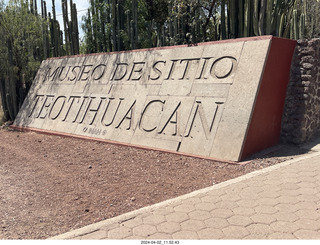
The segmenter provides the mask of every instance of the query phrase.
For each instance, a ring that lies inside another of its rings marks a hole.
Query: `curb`
[[[311,151],[311,152],[299,157],[285,161],[281,163],[259,170],[250,173],[218,184],[202,189],[171,199],[136,210],[102,221],[59,235],[46,239],[49,240],[57,240],[72,239],[76,237],[85,235],[94,232],[98,230],[103,226],[107,226],[114,223],[121,223],[129,219],[132,219],[136,216],[171,204],[176,203],[181,201],[195,196],[200,194],[204,194],[210,191],[218,189],[258,176],[275,170],[289,165],[300,161],[305,160],[312,158],[316,156],[320,156],[320,152],[316,151],[317,152]]]

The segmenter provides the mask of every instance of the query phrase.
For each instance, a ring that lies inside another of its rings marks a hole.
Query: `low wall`
[[[313,39],[309,40],[302,40],[298,41],[293,58],[292,62],[290,78],[287,93],[284,112],[282,122],[282,127],[281,138],[282,142],[298,144],[302,143],[320,134],[320,39]]]
[[[190,47],[185,45],[173,47],[55,58],[43,61],[26,99],[15,120],[13,127],[63,135],[70,135],[151,149],[156,149],[207,158],[231,161],[240,161],[254,153],[279,143],[283,109],[293,53],[297,41],[267,36],[203,43]]]

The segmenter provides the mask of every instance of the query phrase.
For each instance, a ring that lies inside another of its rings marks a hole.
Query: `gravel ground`
[[[297,146],[287,145],[279,145],[271,150],[266,156],[261,154],[252,157],[247,163],[242,165],[230,164],[211,160],[207,160],[150,150],[142,150],[136,148],[63,137],[13,131],[6,129],[0,129],[0,203],[1,207],[0,218],[0,239],[44,239],[134,210],[172,198],[237,177],[255,170],[270,166],[304,153]]]

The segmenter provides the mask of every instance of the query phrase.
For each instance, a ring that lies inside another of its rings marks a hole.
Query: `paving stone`
[[[194,198],[190,198],[183,200],[184,205],[185,204],[193,204],[193,205],[201,202],[201,199],[198,197],[192,197]]]
[[[236,208],[232,210],[234,214],[246,216],[249,216],[255,214],[256,212],[253,208],[247,207],[240,207]]]
[[[175,222],[167,222],[160,224],[156,227],[159,232],[172,234],[173,233],[178,231],[181,230],[180,224]]]
[[[128,220],[122,223],[121,222],[121,226],[125,226],[131,228],[138,226],[142,224],[143,224],[142,218],[138,217],[136,217],[136,218]]]
[[[223,188],[219,188],[221,189],[216,189],[208,192],[208,196],[220,197],[225,194],[226,194],[225,189]]]
[[[297,196],[297,199],[300,201],[305,201],[318,202],[320,199],[320,197],[316,195],[309,195],[301,194],[303,195],[299,194],[301,195]]]
[[[256,214],[255,214],[250,217],[252,221],[254,221],[256,223],[266,224],[270,224],[276,221],[277,219],[271,215],[269,214],[264,214],[258,213]]]
[[[168,207],[160,208],[153,211],[154,214],[167,215],[175,212],[174,208],[170,206]]]
[[[172,235],[173,239],[183,239],[194,240],[198,240],[199,238],[198,234],[194,231],[181,231],[177,232]]]
[[[229,224],[227,220],[228,219],[222,218],[213,217],[213,218],[208,219],[204,221],[204,222],[207,227],[219,229],[223,228],[228,226]]]
[[[265,185],[263,185],[265,186],[263,187],[267,186],[269,187],[270,185],[269,191],[270,190],[275,191],[277,190],[272,189],[272,186],[275,186],[276,188],[274,189],[276,189],[278,188],[276,187],[280,185],[284,183],[280,180],[278,180],[278,178],[273,176],[274,175],[269,175],[273,177],[271,178],[273,179],[268,179],[264,181],[263,181]],[[264,189],[266,188],[264,188],[262,188]]]
[[[221,197],[222,200],[231,201],[235,202],[241,200],[241,197],[239,195],[231,193],[227,193],[229,194],[226,194],[222,196]]]
[[[133,235],[132,230],[132,229],[127,227],[121,226],[123,227],[116,228],[112,230],[109,230],[108,233],[108,238],[111,239],[123,239],[125,238]]]
[[[255,200],[245,199],[241,199],[243,200],[240,200],[236,202],[239,207],[251,208],[255,207],[259,205],[257,201]]]
[[[242,199],[247,199],[249,198],[253,200],[258,200],[260,198],[257,193],[253,193],[242,191],[244,192],[239,193],[239,195],[241,198]]]
[[[246,216],[235,215],[227,219],[230,224],[233,225],[242,226],[244,227],[248,225],[253,223],[253,222],[250,218]]]
[[[298,184],[294,183],[288,183],[286,182],[282,184],[279,186],[282,190],[296,190],[300,188],[301,186],[300,187],[298,182]]]
[[[196,210],[212,211],[213,209],[217,208],[215,204],[214,203],[202,202],[200,203],[198,203],[194,205]]]
[[[223,238],[224,236],[223,232],[219,229],[210,228],[207,228],[203,229],[197,232],[200,239],[208,239],[212,240],[219,239]]]
[[[316,220],[320,218],[320,211],[318,210],[299,210],[294,214],[301,218]]]
[[[143,240],[147,238],[140,236],[139,236],[130,236],[125,239],[127,240]]]
[[[299,180],[299,184],[301,182],[309,182],[313,183],[317,181],[316,180],[314,177],[306,176],[299,176],[297,179],[298,182]]]
[[[275,232],[273,233],[269,235],[268,234],[268,239],[276,239],[278,240],[283,239],[281,240],[285,239],[288,240],[286,239],[290,240],[288,239],[295,239],[295,236],[294,236],[290,233]]]
[[[277,220],[280,221],[290,222],[293,222],[299,219],[299,217],[293,213],[289,212],[278,212],[274,214],[271,215]]]
[[[249,183],[249,179],[242,181],[237,183],[236,185],[232,185],[224,187],[224,190],[226,194],[238,194],[240,190],[241,190],[249,186],[253,186]],[[256,186],[259,186],[257,183]]]
[[[292,168],[288,167],[287,168],[286,166],[285,171],[282,171],[280,168],[279,170],[284,178],[293,177],[291,178],[296,178],[298,177],[300,172],[301,172],[301,168],[300,170],[299,167]]]
[[[270,234],[274,232],[274,231],[269,225],[263,224],[251,224],[245,228],[249,231],[249,233],[252,235],[257,235],[261,240],[261,238],[265,238]]]
[[[164,240],[169,240],[173,238],[171,234],[163,233],[156,233],[154,234],[149,236],[147,239],[151,239]]]
[[[249,234],[249,235],[241,239],[246,240],[259,240],[257,239],[261,240],[261,239],[265,240],[267,237],[267,235],[263,234]]]
[[[299,194],[314,195],[318,193],[318,190],[314,188],[300,188],[299,190],[298,188],[298,192]]]
[[[245,228],[241,226],[229,226],[227,227],[222,229],[223,234],[224,232],[225,238],[226,239],[240,239],[245,237],[250,234],[248,230]]]
[[[234,201],[226,201],[222,199],[222,201],[216,203],[216,207],[219,208],[223,208],[232,209],[238,207],[237,203]]]
[[[227,218],[231,217],[234,213],[233,214],[232,210],[228,209],[224,209],[222,208],[220,209],[215,209],[210,212],[213,217]]]
[[[316,172],[308,171],[303,171],[300,173],[300,177],[301,176],[313,177],[317,175],[317,173]]]
[[[99,228],[102,230],[108,231],[112,229],[117,228],[121,226],[123,226],[123,225],[118,223],[117,221],[116,223],[106,224],[108,225],[103,225]]]
[[[299,203],[299,198],[298,200],[297,196],[281,196],[276,199],[279,204],[288,204],[292,205],[296,203]]]
[[[268,190],[261,192],[258,194],[260,197],[269,198],[275,198],[280,197],[280,196],[279,192],[271,190]]]
[[[295,232],[294,235],[296,237],[299,239],[320,239],[320,233],[319,231],[309,230],[299,230]]]
[[[292,233],[298,230],[300,228],[295,224],[290,222],[280,221],[276,221],[270,225],[273,229],[275,232]]]
[[[164,215],[154,214],[152,214],[144,218],[143,219],[143,223],[145,224],[156,225],[162,223],[166,221],[166,219]]]
[[[175,212],[170,214],[169,214],[165,216],[167,220],[167,221],[172,222],[180,223],[189,219],[189,217],[186,213],[182,212]]]
[[[298,192],[299,188],[298,190],[281,190],[277,192],[281,195],[279,196],[293,196],[295,197],[299,195],[300,193]]]
[[[196,210],[194,211],[193,211],[188,214],[190,218],[190,219],[197,220],[205,220],[211,217],[211,216],[210,212],[201,210]]]
[[[291,212],[293,213],[299,209],[294,205],[288,204],[284,204],[282,203],[277,205],[276,204],[275,209],[276,209],[281,212]]]
[[[299,228],[307,230],[315,230],[315,231],[320,229],[320,222],[318,221],[313,220],[309,219],[299,219],[293,223],[299,227]]]
[[[271,214],[273,214],[279,211],[274,207],[272,206],[261,205],[254,208],[254,209],[256,213]]]
[[[280,186],[278,185],[270,184],[266,184],[268,185],[265,185],[261,187],[263,190],[264,191],[270,192],[268,191],[272,190],[272,192],[277,192],[281,190]]]
[[[76,239],[83,240],[94,240],[103,239],[107,238],[107,234],[106,230],[101,230],[101,229],[99,230],[82,236],[80,236]]]
[[[203,197],[208,196],[209,191],[205,192],[204,192],[197,194],[197,197],[201,200]]]
[[[289,177],[285,179],[286,184],[287,183],[291,183],[296,184],[302,182],[296,178],[289,178]]]
[[[243,183],[247,186],[245,187],[249,186],[253,186],[262,187],[265,185],[263,181],[267,180],[266,175],[267,174],[263,174],[259,175],[259,180],[258,182],[255,178],[251,179],[248,179]]]
[[[194,211],[195,209],[194,205],[192,204],[180,204],[182,205],[175,206],[174,209],[175,211],[188,213]]]
[[[193,231],[198,231],[206,227],[205,226],[205,225],[203,221],[195,220],[188,220],[183,222],[182,221],[181,226],[182,230]]]
[[[297,185],[302,188],[317,188],[318,186],[319,185],[313,182],[300,182],[302,183],[298,183]]]
[[[268,180],[273,181],[277,181],[282,179],[284,174],[286,174],[282,172],[280,168],[278,171],[273,172],[273,174],[271,175],[267,173],[266,172],[265,179],[264,181]]]
[[[219,202],[221,200],[219,196],[217,197],[218,196],[213,196],[207,195],[209,196],[202,197],[201,200],[203,203],[211,203],[213,204]]]
[[[145,237],[147,237],[157,232],[157,230],[155,226],[149,225],[140,225],[138,226],[133,228],[133,235]]]
[[[262,186],[250,186],[243,188],[241,192],[239,193],[242,194],[246,193],[249,194],[257,194],[263,191]]]
[[[276,198],[263,197],[265,198],[262,198],[256,201],[257,203],[261,205],[274,206],[278,204],[279,204],[278,198],[274,199]]]
[[[313,202],[303,201],[305,202],[300,202],[294,205],[294,207],[298,210],[316,210],[320,207],[319,206],[317,203]]]

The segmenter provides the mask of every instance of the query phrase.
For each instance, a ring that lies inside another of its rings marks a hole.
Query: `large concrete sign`
[[[179,46],[159,49],[65,57],[43,61],[28,95],[14,123],[16,128],[26,128],[63,134],[82,136],[139,146],[183,153],[217,159],[237,161],[257,151],[277,143],[279,137],[282,111],[289,74],[291,60],[295,42],[266,36],[253,38],[199,44],[191,47]]]

